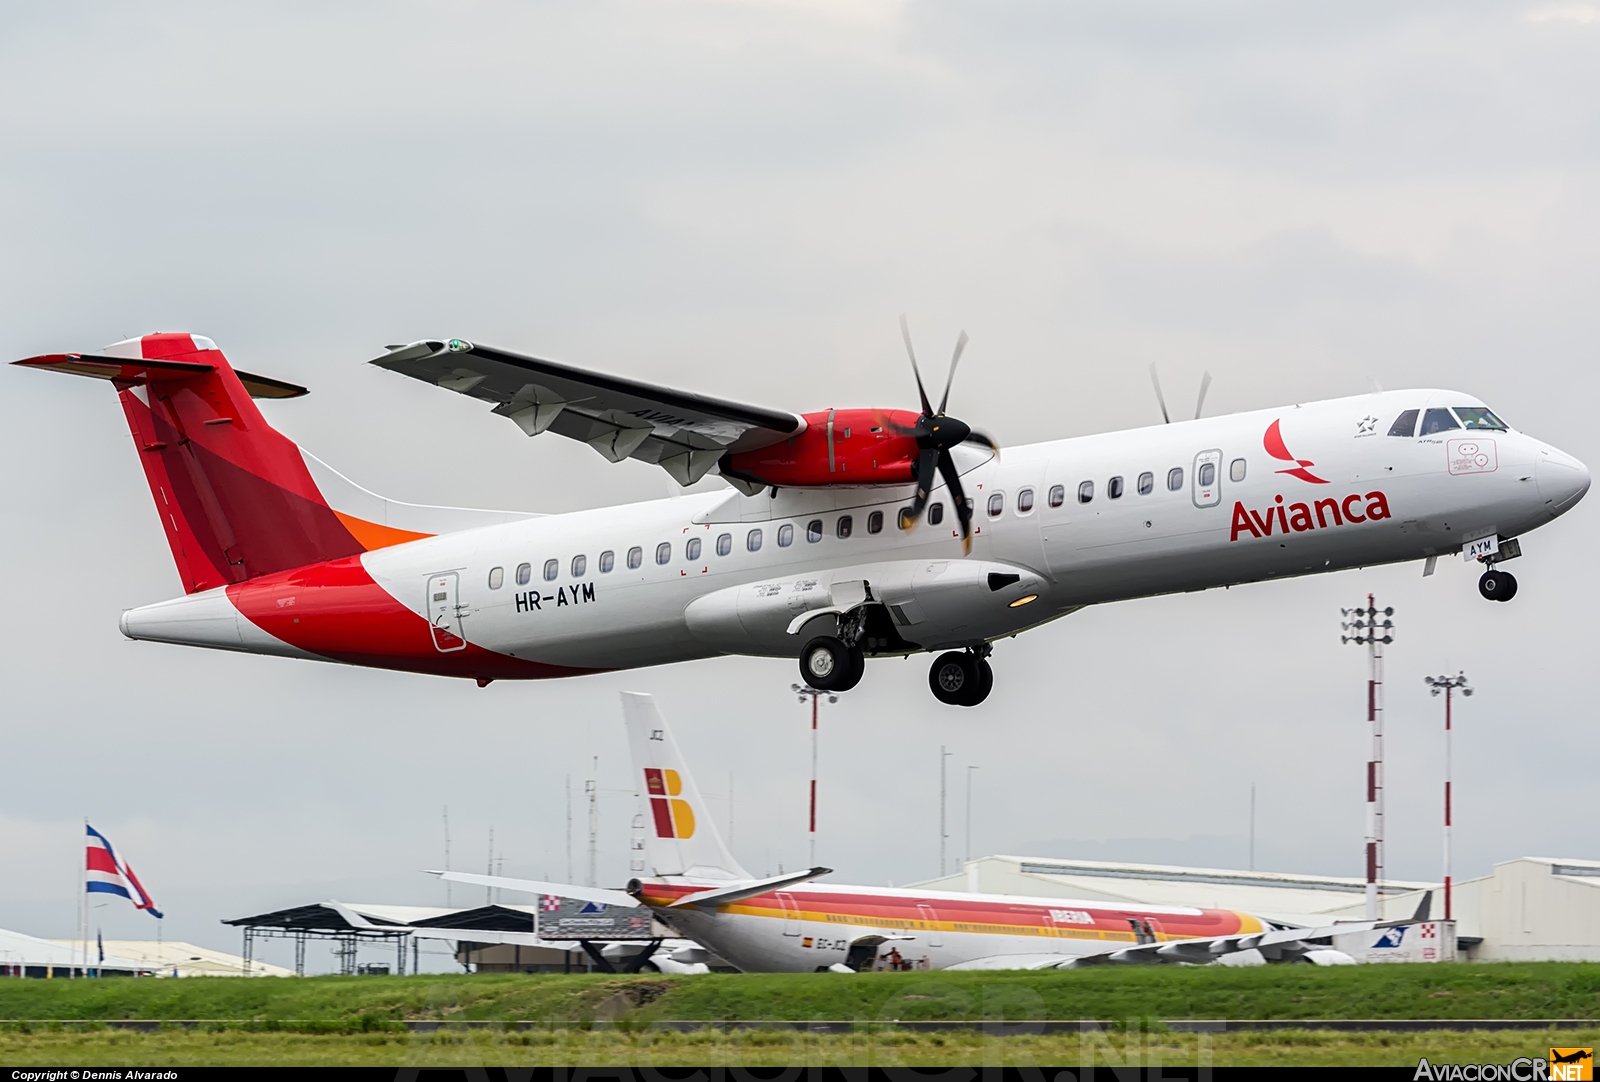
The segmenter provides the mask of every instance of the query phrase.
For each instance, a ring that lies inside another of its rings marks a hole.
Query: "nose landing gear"
[[[992,649],[986,644],[981,647],[964,651],[953,651],[940,655],[930,667],[929,678],[930,689],[937,700],[945,704],[970,707],[979,705],[987,698],[993,686],[993,673],[987,658]]]
[[[858,646],[847,645],[843,640],[832,636],[817,636],[809,641],[801,652],[800,667],[802,677],[808,685],[821,691],[840,692],[855,688],[864,674],[864,653]]]
[[[1511,573],[1491,569],[1485,572],[1479,580],[1479,590],[1482,597],[1489,600],[1504,602],[1510,601],[1517,593],[1517,581]]]

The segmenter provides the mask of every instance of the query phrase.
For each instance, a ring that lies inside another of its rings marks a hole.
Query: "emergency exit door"
[[[438,652],[453,652],[463,650],[466,644],[462,628],[459,601],[459,575],[452,572],[431,576],[427,585],[428,609],[432,639]]]
[[[937,913],[930,905],[921,904],[917,906],[921,918],[927,929],[926,943],[931,947],[939,947],[943,945],[942,934]]]
[[[780,892],[776,894],[784,915],[783,934],[787,936],[799,936],[801,932],[801,924],[799,908],[792,894],[785,892]]]
[[[1196,507],[1205,508],[1219,505],[1221,499],[1221,475],[1220,468],[1223,456],[1221,451],[1213,449],[1201,452],[1195,456],[1193,478],[1193,501]]]

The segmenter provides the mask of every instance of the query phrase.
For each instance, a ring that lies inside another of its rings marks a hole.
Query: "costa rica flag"
[[[152,900],[128,865],[120,861],[108,840],[86,822],[87,841],[86,856],[86,892],[116,894],[128,899],[138,909],[146,911],[156,918],[162,918],[163,914],[155,908]]]

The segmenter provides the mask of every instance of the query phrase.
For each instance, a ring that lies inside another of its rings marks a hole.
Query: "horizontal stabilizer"
[[[636,907],[641,904],[635,897],[621,891],[586,886],[448,871],[428,870],[428,873],[448,881],[490,887],[496,887],[531,894],[544,894],[593,902],[598,904]]]
[[[678,908],[691,906],[727,904],[814,879],[832,873],[832,869],[818,866],[801,872],[791,873],[769,878],[701,891],[684,897],[670,904],[667,908]]]
[[[31,367],[134,385],[185,378],[215,370],[216,366],[210,363],[169,359],[138,359],[106,355],[72,353],[42,355],[13,362],[16,366]],[[310,393],[306,387],[268,377],[261,376],[235,369],[234,373],[252,398],[280,399],[300,397]]]

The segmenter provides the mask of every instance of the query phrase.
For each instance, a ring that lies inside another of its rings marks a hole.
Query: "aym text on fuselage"
[[[595,584],[586,582],[563,587],[556,587],[553,595],[541,595],[536,589],[515,594],[516,611],[520,613],[525,612],[542,611],[543,607],[560,607],[596,601]]]
[[[1236,502],[1233,510],[1230,537],[1230,543],[1247,534],[1257,538],[1271,536],[1275,529],[1280,534],[1307,531],[1352,523],[1389,519],[1391,515],[1385,494],[1379,490],[1365,494],[1354,493],[1343,497],[1285,504],[1283,495],[1275,495],[1275,503],[1262,511],[1249,510],[1240,502]]]

